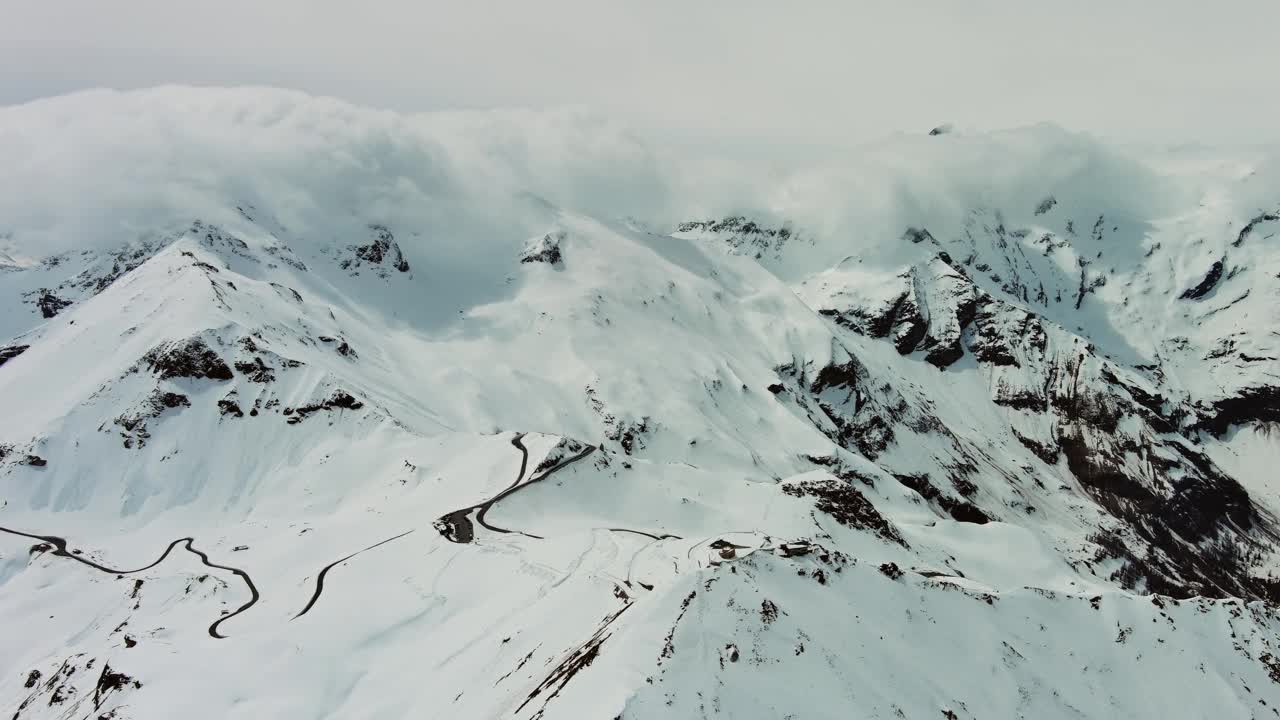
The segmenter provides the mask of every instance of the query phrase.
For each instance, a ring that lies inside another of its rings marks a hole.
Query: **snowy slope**
[[[0,182],[0,537],[0,615],[9,629],[0,662],[0,698],[19,717],[629,717],[1264,717],[1280,704],[1276,491],[1266,469],[1276,454],[1275,222],[1258,205],[1257,174],[1166,157],[1141,162],[1055,129],[911,139],[867,151],[853,170],[795,175],[776,190],[686,197],[698,184],[615,128],[572,116],[398,116],[283,92],[167,89],[127,94],[89,93],[0,111],[0,149],[14,161]],[[858,204],[806,188],[862,188]],[[972,179],[1002,151],[1003,173]]]

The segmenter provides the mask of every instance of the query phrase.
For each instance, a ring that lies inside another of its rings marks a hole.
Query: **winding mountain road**
[[[309,612],[318,600],[323,590],[325,577],[330,569],[360,554],[386,544],[410,534],[415,531],[411,529],[398,535],[386,539],[350,554],[325,566],[317,575],[315,591],[305,607],[291,619],[295,620]]]
[[[122,576],[139,573],[154,568],[166,559],[178,544],[185,544],[185,549],[198,557],[205,566],[233,573],[242,579],[250,591],[250,599],[233,612],[221,617],[210,625],[208,629],[209,636],[224,640],[226,636],[219,633],[218,629],[221,624],[246,611],[259,601],[260,595],[250,576],[243,570],[213,563],[206,554],[194,546],[194,538],[186,537],[173,540],[155,561],[141,568],[126,570],[110,568],[83,557],[73,551],[67,551],[67,541],[62,537],[51,535],[38,535],[0,526],[0,532],[42,541],[53,546],[52,554],[59,557],[67,558],[104,573]]]
[[[475,531],[471,516],[475,512],[475,523],[493,532],[505,534],[519,534],[536,539],[544,539],[538,535],[518,530],[511,530],[490,524],[486,519],[487,513],[496,503],[522,489],[545,480],[561,470],[585,458],[599,448],[589,445],[575,454],[556,463],[524,482],[528,466],[529,454],[521,433],[512,437],[511,444],[521,452],[520,468],[513,482],[501,492],[482,502],[444,515],[434,525],[447,540],[461,545],[474,541]],[[198,557],[203,566],[232,573],[241,579],[249,590],[250,598],[235,610],[220,617],[208,626],[208,635],[217,639],[227,638],[218,630],[223,623],[245,612],[259,602],[261,596],[251,577],[242,569],[213,562],[206,553],[196,548],[193,537],[184,537],[172,541],[156,560],[142,567],[131,569],[112,568],[83,557],[79,551],[68,550],[68,541],[61,536],[36,534],[0,526],[0,532],[48,543],[52,555],[69,559],[103,573],[121,576],[139,573],[154,568],[166,560],[176,547],[180,546]],[[345,556],[323,567],[317,575],[314,591],[306,604],[292,619],[297,619],[305,615],[315,606],[323,592],[327,575],[335,567],[361,554],[411,534],[416,529],[410,529]],[[669,534],[660,535],[626,528],[607,528],[611,531],[641,535],[654,541],[680,538]]]
[[[435,521],[434,526],[447,540],[460,544],[468,544],[474,540],[475,531],[470,514],[475,513],[475,522],[490,531],[506,534],[517,534],[536,539],[545,539],[541,536],[520,530],[511,530],[490,524],[485,519],[488,512],[496,503],[520,490],[545,480],[555,473],[583,459],[599,448],[589,445],[576,454],[555,464],[540,474],[522,483],[528,465],[528,451],[523,442],[524,433],[512,437],[511,444],[521,451],[522,457],[520,468],[512,484],[496,495],[480,503],[445,514]],[[640,535],[656,541],[670,539],[681,539],[679,535],[667,534],[660,535],[644,531],[625,528],[605,528],[609,531]]]
[[[540,536],[517,530],[510,530],[489,524],[485,518],[488,512],[497,502],[521,489],[542,481],[556,472],[591,454],[598,448],[589,445],[581,452],[549,468],[542,473],[522,483],[528,465],[528,451],[523,442],[524,433],[513,436],[511,444],[521,452],[522,458],[520,468],[512,484],[498,494],[480,503],[445,514],[435,522],[435,528],[449,541],[460,544],[470,543],[474,538],[474,528],[470,516],[474,511],[476,523],[491,531],[506,534],[514,533],[537,539],[544,539]]]

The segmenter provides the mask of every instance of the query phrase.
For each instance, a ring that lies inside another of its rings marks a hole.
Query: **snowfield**
[[[17,720],[45,718],[1013,718],[1235,718],[1280,716],[1280,495],[1271,470],[1280,456],[1280,167],[1268,151],[1123,150],[1049,126],[994,133],[900,137],[777,177],[655,150],[617,126],[580,113],[398,115],[280,91],[164,88],[130,93],[89,92],[0,110],[0,569],[0,708]]]

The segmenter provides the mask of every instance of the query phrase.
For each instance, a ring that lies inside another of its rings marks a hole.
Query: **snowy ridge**
[[[952,132],[870,152],[867,166],[926,156],[954,187],[1000,146],[1017,162],[983,192],[957,191],[915,168],[893,170],[889,204],[866,178],[867,204],[824,217],[803,174],[749,212],[712,196],[701,206],[672,199],[684,181],[658,178],[650,156],[613,130],[560,119],[564,139],[498,118],[400,117],[279,92],[171,90],[80,96],[1,111],[22,138],[19,170],[2,181],[28,196],[75,164],[38,140],[40,121],[54,116],[88,156],[126,153],[139,184],[85,209],[66,199],[0,205],[0,401],[13,410],[0,416],[0,612],[16,635],[0,662],[0,700],[19,717],[625,717],[948,717],[1262,717],[1280,712],[1276,491],[1267,470],[1279,447],[1274,429],[1276,225],[1252,175],[1198,170],[1182,185],[1082,140],[1041,128],[983,139]],[[130,109],[178,136],[172,151],[201,169],[176,178],[128,119]],[[73,120],[83,106],[98,106],[115,142],[105,148]],[[566,161],[554,149],[586,147],[588,160]]]

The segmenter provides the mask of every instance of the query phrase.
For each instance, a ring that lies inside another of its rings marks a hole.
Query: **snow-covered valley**
[[[402,116],[279,91],[168,88],[134,93],[86,93],[0,110],[0,530],[0,708],[19,720],[46,718],[1047,718],[1280,717],[1280,493],[1272,470],[1280,456],[1280,166],[1268,154],[1127,153],[1056,128],[895,138],[831,169],[798,171],[777,184],[682,173],[617,129],[572,116]]]

